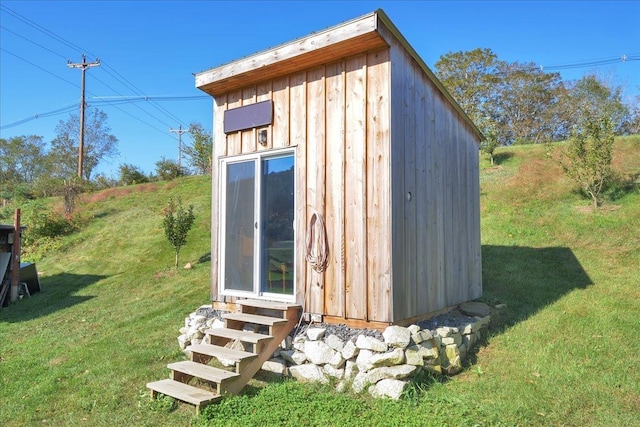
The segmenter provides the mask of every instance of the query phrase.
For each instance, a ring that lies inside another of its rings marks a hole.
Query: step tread
[[[190,375],[209,381],[210,381],[220,384],[231,379],[236,378],[239,376],[238,374],[211,366],[190,361],[180,361],[168,365],[169,369]]]
[[[190,403],[197,406],[210,403],[218,400],[222,397],[218,394],[170,379],[165,379],[163,380],[147,383],[147,388],[172,397],[179,400]]]
[[[227,313],[222,315],[223,319],[232,320],[261,325],[272,326],[279,324],[287,323],[287,319],[258,315],[243,313]]]
[[[212,336],[226,338],[254,344],[264,340],[268,340],[274,338],[270,335],[260,334],[255,332],[238,330],[225,328],[214,328],[205,330],[205,334],[208,334]]]
[[[246,299],[241,300],[237,300],[236,303],[243,306],[247,306],[251,307],[267,309],[285,311],[291,309],[300,309],[301,305],[300,304],[281,302],[262,300]]]
[[[209,344],[197,344],[188,346],[186,349],[194,353],[203,354],[210,356],[218,357],[239,362],[246,359],[257,357],[258,356],[254,353],[247,352]]]

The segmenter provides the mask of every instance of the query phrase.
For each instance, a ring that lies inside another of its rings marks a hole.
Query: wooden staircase
[[[220,399],[225,394],[238,394],[260,369],[264,362],[268,360],[297,323],[300,315],[300,305],[268,301],[246,299],[235,302],[240,306],[240,312],[222,315],[225,322],[225,328],[208,329],[202,344],[192,345],[186,348],[191,352],[191,360],[171,363],[167,366],[171,371],[171,378],[146,384],[154,398],[159,393],[195,405],[197,414],[205,406]],[[222,360],[234,367],[233,371],[210,366],[209,362],[215,359]],[[241,342],[245,351],[225,347],[228,343]]]

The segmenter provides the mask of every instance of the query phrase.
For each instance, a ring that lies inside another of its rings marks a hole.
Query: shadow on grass
[[[41,290],[30,297],[24,298],[16,303],[4,308],[0,309],[0,321],[10,322],[12,323],[30,320],[48,315],[57,311],[65,309],[92,299],[95,296],[84,295],[80,296],[74,294],[83,288],[99,281],[107,277],[99,275],[83,274],[61,273],[40,278]]]
[[[500,165],[514,156],[514,152],[505,151],[507,152],[503,152],[495,153],[493,157],[494,159],[494,165]]]
[[[503,303],[508,306],[499,312],[499,331],[526,319],[541,309],[554,302],[575,289],[583,289],[593,283],[570,248],[560,247],[537,248],[514,246],[502,246],[482,245],[482,251],[484,300],[493,305]]]
[[[199,263],[203,263],[212,261],[211,260],[211,253],[209,252],[199,257],[198,262]]]
[[[95,219],[99,219],[104,218],[117,212],[115,209],[104,209],[97,213],[92,217]]]

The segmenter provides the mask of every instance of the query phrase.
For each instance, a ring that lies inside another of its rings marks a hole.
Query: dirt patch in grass
[[[577,212],[583,214],[590,214],[594,212],[594,208],[591,204],[586,206],[575,206],[574,209]],[[619,205],[605,205],[597,208],[598,213],[599,212],[611,212],[619,210],[622,207]]]
[[[48,365],[52,367],[62,365],[67,360],[66,356],[59,356],[49,360]]]
[[[123,187],[116,187],[110,188],[97,192],[84,195],[82,199],[84,203],[91,204],[106,201],[104,200],[115,199],[132,194],[134,192],[138,193],[153,192],[158,190],[158,185],[154,183],[143,184]]]
[[[168,277],[172,277],[176,276],[178,270],[174,269],[169,269],[171,270],[165,270],[159,271],[154,274],[154,279],[159,279]]]
[[[177,185],[177,184],[174,180],[168,182],[164,185],[163,189],[168,190],[176,187]]]
[[[629,137],[616,139],[615,149],[613,153],[612,164],[613,168],[625,174],[634,174],[640,172],[640,166],[637,161],[637,154],[640,147],[640,136],[633,136]]]
[[[509,178],[504,187],[507,198],[513,201],[524,201],[528,202],[532,199],[541,200],[548,200],[557,199],[562,192],[566,191],[563,172],[560,167],[549,159],[534,157],[528,159],[519,166],[515,174]]]
[[[496,166],[490,167],[483,170],[484,172],[489,173],[493,173],[501,170],[504,169],[503,166],[498,165]]]

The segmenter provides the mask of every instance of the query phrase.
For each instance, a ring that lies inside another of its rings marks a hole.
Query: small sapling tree
[[[166,237],[175,250],[175,268],[178,268],[178,259],[180,250],[186,243],[187,239],[187,235],[193,225],[195,217],[193,213],[193,205],[189,205],[186,209],[182,206],[182,202],[179,197],[177,203],[171,197],[163,211],[163,219],[162,223]]]
[[[494,153],[499,144],[496,132],[491,130],[486,132],[485,139],[481,142],[480,146],[480,150],[489,156],[492,167],[494,164]]]
[[[614,141],[614,125],[610,118],[604,116],[600,118],[586,118],[581,126],[576,127],[572,130],[570,138],[566,146],[559,150],[558,161],[565,173],[578,184],[584,193],[592,199],[594,209],[597,209],[601,202],[601,193],[611,176],[611,166]]]

